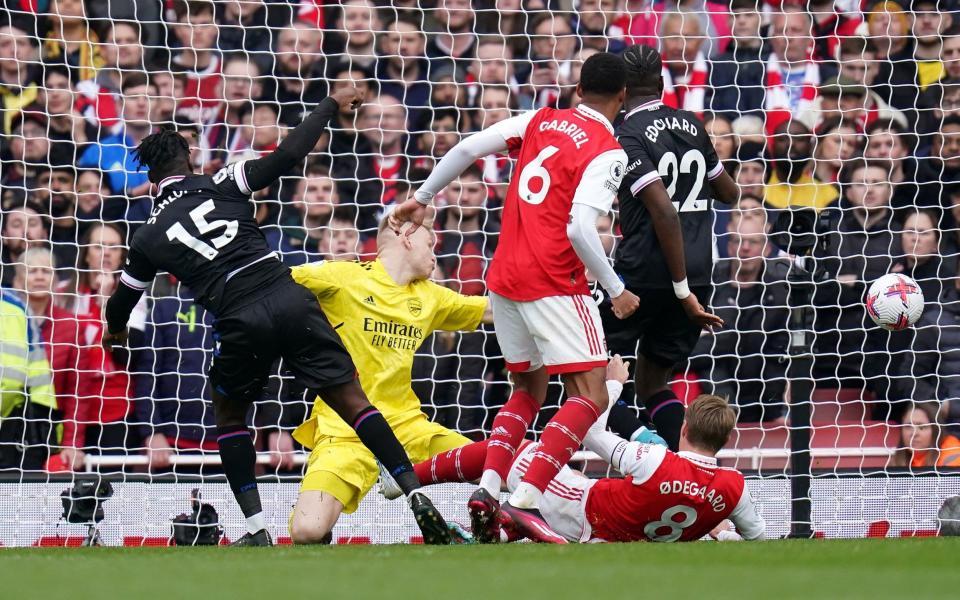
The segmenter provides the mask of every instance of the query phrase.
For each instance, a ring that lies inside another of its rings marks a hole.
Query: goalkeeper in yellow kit
[[[411,370],[416,350],[434,330],[470,330],[491,319],[486,297],[463,296],[428,280],[436,265],[434,232],[429,226],[398,235],[384,221],[378,232],[378,258],[371,262],[320,262],[294,267],[293,278],[316,294],[322,308],[356,364],[363,389],[391,427],[415,464],[440,453],[469,444],[470,439],[428,420],[421,410],[420,402],[411,387]],[[341,512],[352,513],[376,482],[380,470],[373,454],[361,443],[350,426],[318,398],[309,419],[294,432],[294,438],[312,451],[290,523],[291,536],[295,543],[326,543]]]

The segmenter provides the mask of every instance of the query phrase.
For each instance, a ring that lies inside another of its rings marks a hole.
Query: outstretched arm
[[[311,113],[296,127],[289,134],[274,151],[262,158],[248,161],[244,164],[244,172],[246,187],[252,192],[268,187],[306,157],[314,148],[325,131],[328,124],[341,108],[350,108],[355,109],[360,106],[363,96],[355,86],[339,90],[319,103]]]
[[[455,179],[471,164],[485,156],[507,150],[522,141],[527,127],[537,111],[528,112],[502,121],[461,141],[446,154],[433,170],[428,178],[412,198],[397,206],[390,216],[390,224],[397,233],[402,224],[409,221],[421,224],[426,215],[424,207],[431,204],[435,196]]]

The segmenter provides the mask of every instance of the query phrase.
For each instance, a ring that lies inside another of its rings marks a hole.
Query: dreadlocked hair
[[[189,155],[190,151],[188,142],[182,135],[172,128],[163,128],[145,138],[134,151],[133,156],[140,166],[148,168],[151,180],[158,180],[165,176],[169,170],[170,172],[189,164]]]
[[[646,45],[634,45],[627,48],[623,53],[623,59],[627,68],[627,81],[626,86],[628,90],[648,88],[654,89],[658,87],[662,71],[662,61],[660,53],[654,48]]]

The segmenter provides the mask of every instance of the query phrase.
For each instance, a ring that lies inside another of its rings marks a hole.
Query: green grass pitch
[[[960,598],[960,539],[928,538],[924,539],[777,541],[754,543],[630,544],[551,546],[534,545],[433,547],[413,546],[363,546],[239,548],[140,548],[0,549],[0,598],[7,600],[45,599],[52,600],[175,598],[343,599],[358,598],[407,599],[552,599],[605,600],[609,599],[660,600],[678,598],[853,599],[897,598],[902,599]]]

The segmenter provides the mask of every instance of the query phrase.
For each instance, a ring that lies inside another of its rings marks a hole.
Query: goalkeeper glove
[[[667,447],[668,445],[665,440],[654,431],[642,426],[631,435],[630,441]]]

